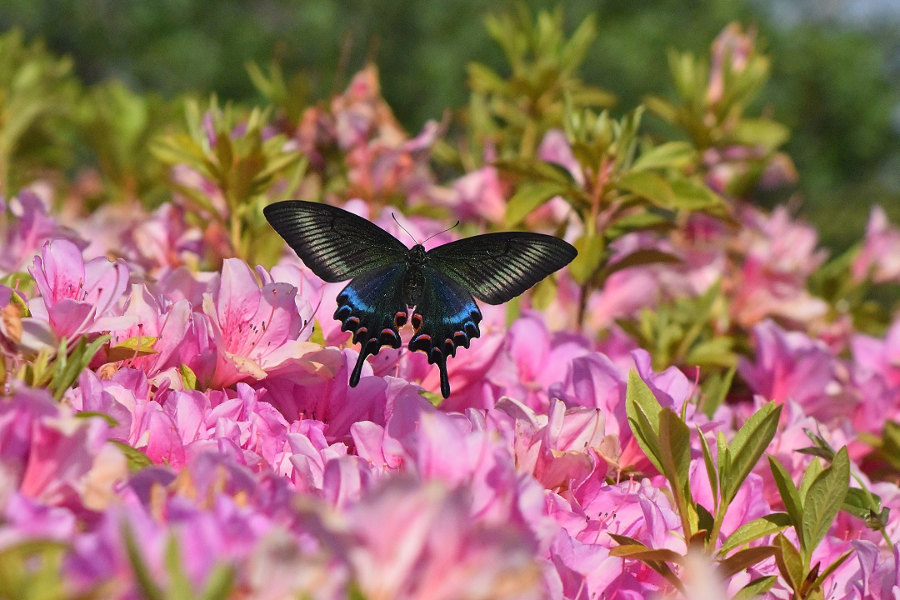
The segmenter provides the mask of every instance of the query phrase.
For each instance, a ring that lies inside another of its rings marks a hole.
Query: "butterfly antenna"
[[[418,245],[419,243],[413,235],[407,230],[403,226],[396,217],[395,213],[392,212],[391,215],[393,219],[401,229],[409,235],[409,236],[414,242],[414,243]]]
[[[427,238],[422,242],[423,244],[434,237],[441,234],[451,230],[458,226],[460,222],[457,220],[453,225],[443,230],[432,235]]]

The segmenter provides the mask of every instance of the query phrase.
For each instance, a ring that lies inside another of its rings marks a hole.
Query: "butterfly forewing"
[[[335,282],[353,278],[373,270],[403,261],[408,249],[390,234],[367,220],[342,209],[323,204],[295,200],[274,203],[265,207],[264,214],[271,225],[314,273],[324,281]]]
[[[432,249],[426,253],[431,266],[449,275],[477,298],[490,304],[499,304],[518,296],[544,278],[572,261],[577,253],[574,247],[562,240],[548,235],[524,232],[506,232],[480,235],[455,241]]]

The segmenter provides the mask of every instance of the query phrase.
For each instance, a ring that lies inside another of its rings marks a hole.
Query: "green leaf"
[[[75,417],[80,419],[101,418],[111,427],[115,427],[119,425],[118,421],[111,416],[105,413],[97,411],[82,411],[75,413]]]
[[[781,512],[767,515],[744,524],[732,533],[725,541],[719,551],[720,554],[725,554],[732,550],[757,539],[780,532],[791,526],[792,522],[787,513],[779,513]]]
[[[196,375],[188,365],[182,364],[179,369],[183,385],[185,390],[196,390],[198,384]]]
[[[65,345],[65,339],[61,345],[57,360],[58,367],[50,385],[54,392],[54,399],[59,402],[67,389],[72,386],[82,372],[88,365],[100,348],[110,340],[110,334],[104,334],[88,344],[85,337],[81,337],[72,352],[66,358]]]
[[[205,585],[200,597],[203,600],[225,600],[230,597],[234,590],[235,574],[235,569],[229,565],[219,564],[213,570],[208,577]]]
[[[521,159],[507,159],[494,161],[493,166],[497,169],[521,178],[535,185],[540,184],[557,184],[561,190],[571,190],[577,184],[572,175],[566,168],[559,164],[547,161],[527,158]]]
[[[719,501],[719,484],[714,460],[709,446],[705,436],[698,425],[696,428],[700,442],[704,463],[711,489],[711,493],[715,503],[714,511],[718,507]]]
[[[736,363],[725,372],[713,372],[707,375],[705,381],[700,385],[703,392],[703,398],[701,408],[706,415],[711,418],[717,409],[725,400],[731,388],[734,376],[737,369]]]
[[[565,186],[558,183],[548,182],[539,182],[535,183],[527,182],[519,186],[515,194],[509,199],[506,209],[505,222],[507,227],[513,227],[523,220],[530,213],[555,196],[564,195],[569,189]]]
[[[569,271],[573,278],[580,284],[586,283],[595,273],[606,258],[605,247],[603,236],[599,234],[585,234],[576,240],[574,245],[578,253],[576,257],[569,265]]]
[[[674,225],[672,213],[661,211],[648,211],[633,212],[627,213],[613,221],[604,231],[604,235],[609,239],[616,239],[628,233],[636,231],[664,231],[672,229]]]
[[[770,468],[777,487],[786,510],[797,533],[802,536],[800,529],[800,525],[802,521],[802,502],[801,497],[789,474],[781,464],[773,456],[768,456]]]
[[[431,404],[436,407],[440,406],[444,399],[441,394],[436,393],[423,390],[419,390],[419,394],[424,398]]]
[[[643,545],[620,545],[610,549],[609,554],[611,556],[635,559],[644,562],[677,562],[682,559],[682,555],[669,549],[657,549],[649,548]]]
[[[669,482],[674,493],[679,497],[677,506],[687,506],[691,499],[689,489],[689,472],[691,452],[690,437],[690,429],[676,412],[668,408],[663,408],[659,414],[659,439],[660,461],[663,467],[663,474]]]
[[[780,572],[793,590],[798,591],[805,578],[805,569],[803,561],[799,552],[783,534],[780,533],[775,536],[774,544],[778,550],[775,554],[776,562]]]
[[[734,595],[731,600],[752,600],[758,598],[766,593],[774,584],[777,580],[777,576],[767,576],[752,580]]]
[[[614,273],[628,268],[650,264],[664,263],[675,264],[681,262],[681,258],[675,255],[660,250],[649,248],[637,250],[619,259],[614,263],[608,265],[604,272],[607,277]]]
[[[664,468],[660,459],[661,451],[659,443],[660,415],[662,408],[647,385],[634,370],[630,370],[626,392],[626,412],[628,421],[637,441],[647,457],[660,473],[664,473]]]
[[[861,519],[866,520],[870,519],[872,515],[880,513],[883,509],[881,498],[877,495],[863,489],[850,487],[848,490],[841,509]]]
[[[687,211],[693,211],[708,210],[724,204],[722,199],[706,185],[698,181],[681,177],[676,177],[670,180],[671,188],[673,192],[673,198],[672,207]]]
[[[181,558],[177,540],[174,535],[170,535],[167,541],[166,545],[164,558],[166,570],[169,580],[169,584],[165,595],[174,600],[192,600],[194,596],[191,584],[184,570],[183,563]]]
[[[106,360],[110,362],[116,362],[142,356],[146,356],[158,353],[153,347],[157,341],[158,337],[148,336],[136,336],[122,341],[115,345],[110,347],[107,353]]]
[[[619,179],[619,187],[632,193],[639,197],[644,198],[656,205],[666,208],[673,208],[675,204],[675,194],[669,182],[657,173],[646,171],[632,171]]]
[[[131,527],[123,522],[122,531],[122,537],[124,541],[126,552],[134,577],[136,585],[142,596],[145,600],[166,600],[163,590],[155,583],[155,579],[140,552],[139,546],[136,541]]]
[[[737,124],[733,133],[735,140],[742,144],[754,146],[762,146],[773,150],[786,142],[790,136],[790,129],[784,125],[767,119],[761,119],[743,118]]]
[[[668,142],[659,145],[641,154],[632,165],[632,171],[640,171],[664,168],[682,168],[692,163],[695,158],[696,151],[692,145],[686,142]]]
[[[725,581],[737,573],[753,566],[765,560],[774,555],[777,551],[776,546],[757,546],[739,551],[720,562],[719,572]]]
[[[133,473],[139,471],[144,468],[153,465],[152,460],[144,453],[126,443],[112,439],[108,441],[116,446],[122,451],[126,458],[129,470]]]
[[[849,487],[850,465],[847,450],[845,446],[836,454],[833,463],[816,477],[803,497],[802,536],[804,554],[808,558],[827,533],[844,502]]]
[[[750,417],[739,430],[729,446],[732,461],[727,483],[722,484],[722,492],[723,500],[726,504],[730,504],[740,486],[760,459],[777,431],[778,423],[782,407],[770,402],[763,406]]]

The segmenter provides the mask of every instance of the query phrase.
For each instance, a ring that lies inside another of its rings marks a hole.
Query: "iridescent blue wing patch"
[[[360,344],[359,356],[349,380],[350,386],[357,386],[365,359],[370,355],[377,355],[383,345],[398,349],[401,344],[399,329],[406,323],[408,316],[406,301],[403,297],[403,281],[407,270],[406,263],[380,268],[357,276],[341,291],[337,298],[338,305],[333,317],[340,322],[342,330],[353,333],[353,342]]]
[[[442,395],[446,398],[450,393],[450,389],[446,363],[448,357],[455,356],[457,347],[461,346],[468,348],[472,339],[481,336],[478,324],[481,320],[482,316],[471,294],[451,278],[433,268],[426,266],[424,270],[424,288],[421,298],[413,312],[411,324],[415,332],[409,343],[409,348],[414,351],[419,350],[426,352],[429,363],[437,365],[439,369]]]

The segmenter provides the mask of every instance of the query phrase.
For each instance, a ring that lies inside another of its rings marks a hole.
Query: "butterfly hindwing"
[[[429,363],[437,365],[439,369],[442,395],[446,398],[450,393],[446,362],[448,357],[454,356],[459,345],[468,348],[472,339],[480,336],[479,324],[482,316],[471,294],[450,277],[427,265],[423,270],[424,289],[412,315],[411,324],[415,332],[409,343],[409,348],[414,351],[421,350],[427,354]]]
[[[350,212],[325,204],[294,200],[270,204],[264,208],[264,214],[271,225],[314,273],[326,282],[337,282],[352,278],[376,269],[403,261],[408,249],[390,234],[371,222]]]
[[[479,299],[490,304],[501,304],[522,293],[550,274],[568,264],[577,254],[576,249],[563,240],[547,235],[525,232],[506,232],[485,234],[459,240],[433,248],[426,253],[430,264],[436,269],[445,273]]]
[[[333,317],[342,323],[342,330],[353,332],[353,342],[360,344],[359,356],[350,378],[349,385],[354,386],[358,383],[365,360],[368,355],[376,355],[384,344],[398,349],[401,344],[399,329],[407,322],[407,306],[403,296],[403,282],[407,268],[405,263],[379,268],[357,276],[341,291],[337,298],[338,305]]]

